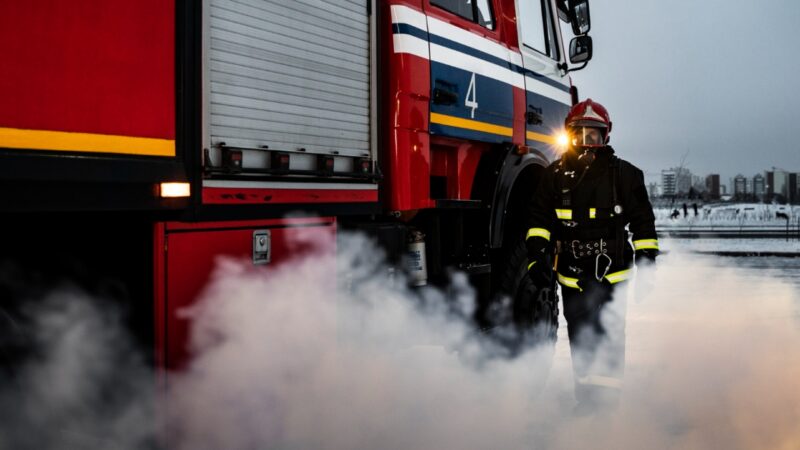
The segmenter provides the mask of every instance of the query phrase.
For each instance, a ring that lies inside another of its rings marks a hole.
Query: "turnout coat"
[[[658,247],[653,211],[646,190],[642,171],[630,163],[617,157],[609,145],[591,153],[587,152],[578,158],[572,151],[546,168],[537,188],[529,203],[527,219],[528,230],[526,240],[530,262],[542,261],[541,254],[556,255],[556,268],[558,280],[562,286],[581,290],[585,283],[595,281],[614,285],[630,278],[634,255],[654,260]],[[547,260],[546,266],[537,269],[548,271],[554,261]]]

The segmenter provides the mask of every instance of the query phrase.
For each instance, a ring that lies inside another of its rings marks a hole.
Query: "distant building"
[[[661,171],[661,187],[662,195],[666,197],[682,196],[686,196],[693,192],[697,192],[697,189],[693,189],[695,180],[689,170],[682,167],[668,169]]]
[[[691,187],[689,193],[689,198],[706,198],[707,190],[704,178],[700,176],[691,175],[692,182]]]
[[[733,178],[733,193],[734,199],[739,200],[744,200],[747,195],[747,184],[748,178],[741,174],[739,174]]]
[[[766,177],[765,178],[766,187],[765,189],[766,191],[765,196],[766,194],[765,202],[771,202],[774,195],[774,172],[772,171],[765,172]]]
[[[659,186],[656,182],[652,182],[647,185],[647,188],[649,197],[654,198],[660,196],[659,187]]]
[[[693,181],[691,172],[685,168],[673,168],[676,174],[676,190],[678,195],[688,195],[692,187],[692,181]]]
[[[718,200],[723,192],[721,192],[720,178],[719,174],[710,174],[706,176],[705,183],[706,190],[709,194],[709,198],[716,200]]]
[[[675,196],[677,193],[676,189],[677,173],[671,170],[662,170],[661,174],[662,182],[662,195],[666,197],[667,196]]]
[[[773,167],[772,170],[765,173],[766,177],[766,196],[765,201],[769,202],[776,201],[780,203],[786,203],[790,198],[790,173],[784,170]]]
[[[789,191],[788,200],[790,204],[797,204],[800,199],[800,192],[798,192],[798,173],[789,173]]]
[[[764,200],[766,195],[766,184],[765,177],[761,174],[757,174],[753,177],[752,184],[753,187],[752,192],[757,200]]]

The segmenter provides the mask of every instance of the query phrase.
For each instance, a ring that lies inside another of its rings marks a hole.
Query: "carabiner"
[[[598,282],[602,282],[603,279],[607,274],[610,269],[612,263],[612,259],[605,253],[599,253],[596,258],[595,277]],[[606,258],[608,262],[602,274],[598,276],[599,262],[601,256]]]

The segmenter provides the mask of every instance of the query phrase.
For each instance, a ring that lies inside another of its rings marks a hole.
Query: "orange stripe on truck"
[[[513,136],[513,129],[508,127],[501,126],[475,120],[461,118],[453,116],[437,113],[430,113],[430,121],[437,124],[483,132],[509,137]]]
[[[175,156],[175,141],[167,139],[71,132],[6,128],[0,128],[0,147],[20,149],[102,153],[108,153],[153,156]]]

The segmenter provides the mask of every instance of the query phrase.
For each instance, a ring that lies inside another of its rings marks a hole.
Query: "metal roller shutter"
[[[267,145],[272,149],[295,151],[303,147],[309,153],[335,153],[347,156],[363,156],[369,153],[369,93],[369,20],[364,0],[210,0],[208,23],[209,50],[207,60],[209,124],[212,146],[224,141],[227,145],[253,148]]]

